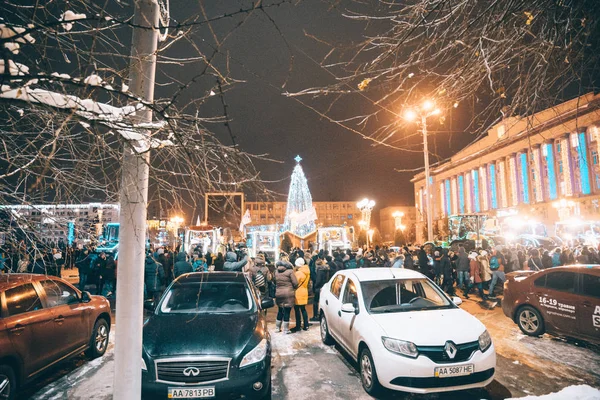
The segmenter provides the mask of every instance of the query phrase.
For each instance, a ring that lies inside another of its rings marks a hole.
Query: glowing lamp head
[[[416,120],[417,116],[417,114],[414,110],[410,109],[404,112],[404,119],[408,121],[412,121]]]
[[[430,100],[425,100],[422,105],[422,109],[426,111],[432,110],[435,106],[435,104]]]
[[[441,110],[437,108],[435,109],[431,112],[431,115],[439,115],[441,112]]]

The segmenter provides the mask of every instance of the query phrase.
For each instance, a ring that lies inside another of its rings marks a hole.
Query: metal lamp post
[[[409,121],[415,120],[420,116],[421,122],[420,120],[423,135],[424,153],[425,175],[426,182],[425,185],[426,202],[425,206],[427,215],[427,231],[428,241],[433,241],[433,213],[431,207],[431,190],[429,164],[429,157],[427,135],[427,118],[431,116],[439,115],[441,112],[432,101],[426,99],[421,106],[412,108],[405,112],[405,119]]]
[[[364,229],[368,230],[370,227],[371,212],[375,204],[376,203],[372,200],[367,199],[369,198],[364,198],[364,199],[360,201],[357,203],[357,207],[361,210],[362,215],[362,219],[365,223],[365,227]]]

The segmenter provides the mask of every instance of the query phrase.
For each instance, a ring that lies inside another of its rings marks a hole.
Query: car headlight
[[[492,342],[491,336],[489,334],[487,330],[485,330],[479,337],[478,339],[479,345],[481,352],[484,352],[491,346]]]
[[[266,339],[263,339],[257,346],[245,355],[240,363],[240,368],[260,362],[264,360],[267,354],[268,343]]]
[[[147,366],[144,359],[142,357],[141,362],[141,368],[143,371],[147,371]]]
[[[395,353],[412,358],[416,358],[418,355],[418,351],[415,344],[411,342],[385,337],[382,337],[382,341],[385,348],[391,352]]]

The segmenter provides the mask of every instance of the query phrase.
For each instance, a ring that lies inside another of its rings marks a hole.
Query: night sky
[[[221,46],[221,55],[216,62],[221,68],[230,67],[230,77],[244,81],[236,85],[224,94],[236,143],[245,151],[258,154],[266,153],[272,158],[285,163],[260,162],[256,164],[264,180],[273,182],[266,185],[270,190],[286,195],[296,154],[303,156],[303,165],[314,201],[356,200],[366,197],[373,198],[379,206],[414,203],[413,187],[410,181],[414,173],[399,173],[394,170],[418,168],[423,166],[422,141],[414,125],[397,133],[408,136],[404,144],[414,150],[409,152],[376,146],[354,133],[322,118],[318,114],[294,99],[282,95],[284,91],[294,92],[310,87],[329,85],[335,79],[318,63],[331,50],[330,44],[340,48],[327,61],[334,62],[348,58],[352,46],[361,40],[365,32],[365,22],[350,21],[341,14],[348,8],[366,7],[354,2],[334,2],[311,0],[265,8],[274,23],[262,12],[257,11],[247,18],[240,16],[218,20],[209,25],[220,40],[243,20],[243,24],[234,31]],[[473,134],[451,134],[446,131],[438,133],[432,132],[430,148],[437,156],[446,157],[474,139]],[[349,97],[340,97],[335,104],[338,116],[348,117],[359,115],[372,106],[367,99]],[[176,67],[160,64],[156,82],[168,82],[174,74],[183,81],[195,74],[199,65]],[[176,21],[185,21],[192,15],[201,13],[198,0],[178,1],[170,12]],[[208,24],[193,31],[192,40],[208,54],[216,43]],[[209,16],[231,13],[247,2],[220,1],[204,3]],[[216,95],[199,109],[208,116],[222,113],[221,101]],[[334,97],[317,100],[302,96],[302,101],[324,112]],[[232,144],[229,134],[222,125],[215,125],[211,127],[225,144]],[[197,90],[206,91],[214,85],[215,79],[208,75],[188,96]],[[181,56],[190,45],[183,43],[172,48],[170,54]],[[390,123],[382,120],[361,129],[366,135],[380,123]],[[450,131],[451,117],[443,128]],[[293,69],[289,75],[290,59],[293,55]],[[157,97],[164,90],[157,85]],[[230,57],[228,65],[225,60],[226,52]],[[193,99],[185,97],[180,104]],[[256,194],[246,193],[252,200]],[[431,126],[431,131],[442,128]]]

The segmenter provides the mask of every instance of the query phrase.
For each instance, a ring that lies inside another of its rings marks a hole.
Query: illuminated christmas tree
[[[284,225],[286,229],[299,236],[303,236],[315,230],[315,223],[316,217],[312,203],[312,199],[306,178],[300,163],[302,159],[299,155],[294,159],[297,163],[292,174],[288,197],[286,213]]]

